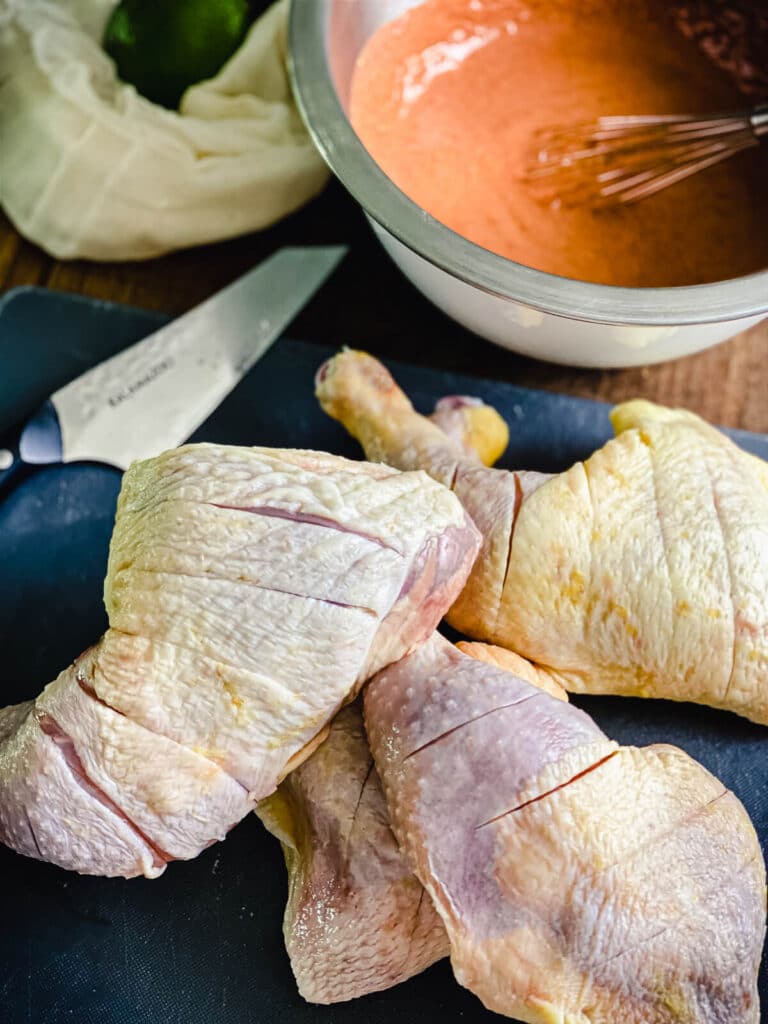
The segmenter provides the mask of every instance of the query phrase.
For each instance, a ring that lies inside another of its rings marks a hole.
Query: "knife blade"
[[[196,308],[96,366],[55,392],[24,426],[17,440],[0,450],[0,490],[21,465],[96,460],[124,469],[135,459],[146,458],[182,443],[215,409],[274,342],[339,263],[347,250],[344,246],[284,248]]]

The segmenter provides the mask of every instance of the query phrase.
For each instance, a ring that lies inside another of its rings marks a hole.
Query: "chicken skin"
[[[382,365],[364,353],[346,350],[324,365],[317,375],[317,394],[322,406],[360,441],[368,457],[404,469],[421,468],[455,492],[483,535],[483,547],[466,587],[447,617],[452,626],[471,637],[506,647],[534,663],[570,692],[619,694],[692,701],[732,711],[768,725],[768,466],[694,415],[636,400],[619,406],[611,414],[617,436],[584,461],[557,475],[491,469],[431,420],[419,415]]]
[[[360,700],[336,715],[327,738],[309,758],[282,781],[276,792],[258,805],[256,813],[282,844],[288,875],[288,895],[283,928],[286,946],[301,995],[310,1002],[333,1004],[397,985],[448,954],[448,941],[441,920],[398,845],[391,829],[385,799],[365,732]],[[474,643],[458,645],[468,654],[481,661],[513,671],[562,700],[568,700],[564,692],[524,660],[501,648]]]
[[[584,712],[541,691],[508,671],[471,659],[437,634],[371,680],[364,693],[366,727],[397,840],[446,926],[455,976],[492,1010],[530,1024],[759,1024],[757,977],[765,930],[765,870],[757,836],[741,803],[718,780],[677,747],[621,747],[608,739]]]
[[[190,859],[224,835],[322,742],[332,717],[371,675],[429,636],[460,590],[479,546],[479,536],[456,498],[421,472],[404,474],[319,453],[192,444],[131,467],[123,478],[104,594],[110,627],[102,639],[50,684],[36,700],[0,711],[0,840],[20,852],[87,874],[157,876],[171,859]]]

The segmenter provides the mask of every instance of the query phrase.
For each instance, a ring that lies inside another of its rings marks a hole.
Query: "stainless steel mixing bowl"
[[[687,355],[722,341],[755,324],[768,313],[768,271],[712,284],[673,288],[620,288],[571,280],[535,270],[489,252],[450,230],[410,200],[373,161],[351,126],[347,114],[351,79],[357,55],[376,28],[422,0],[292,0],[289,31],[291,73],[297,100],[314,141],[335,174],[363,208],[378,238],[401,269],[428,298],[472,331],[516,352],[555,362],[594,367],[623,367],[651,363]]]

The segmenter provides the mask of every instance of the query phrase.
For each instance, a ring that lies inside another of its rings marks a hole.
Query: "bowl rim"
[[[620,325],[673,326],[702,324],[754,318],[768,313],[768,270],[724,281],[688,286],[636,288],[589,283],[530,268],[489,251],[456,233],[408,198],[374,161],[353,129],[336,92],[327,58],[326,33],[331,8],[329,0],[294,1],[290,4],[288,35],[288,67],[298,107],[313,141],[329,167],[362,208],[376,222],[410,250],[462,282],[503,299],[518,302],[542,312],[582,321]]]

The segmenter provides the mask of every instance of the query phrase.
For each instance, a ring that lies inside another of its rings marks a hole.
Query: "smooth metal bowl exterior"
[[[449,229],[411,201],[373,161],[351,126],[346,112],[354,64],[365,42],[378,27],[422,0],[292,0],[289,31],[291,73],[297,100],[311,135],[332,170],[365,211],[378,238],[401,269],[428,298],[472,331],[516,352],[554,362],[593,367],[626,367],[677,358],[714,345],[755,324],[768,313],[768,271],[712,284],[672,288],[622,288],[581,282],[532,269],[485,250]]]

